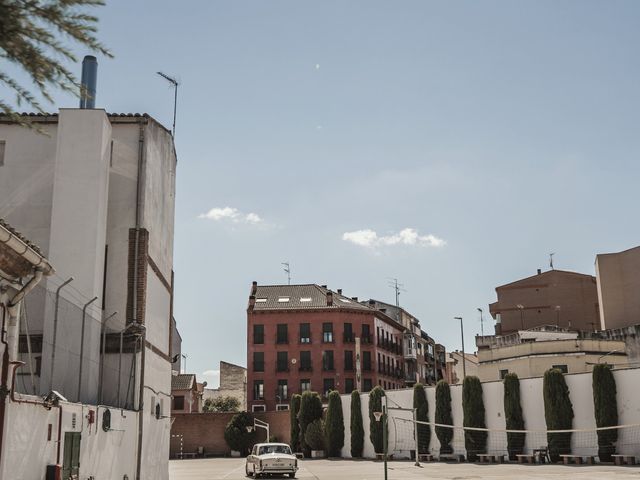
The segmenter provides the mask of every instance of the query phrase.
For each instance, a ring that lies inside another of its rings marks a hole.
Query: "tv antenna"
[[[176,121],[177,99],[177,93],[179,82],[174,78],[162,72],[158,71],[157,74],[167,80],[174,88],[174,105],[173,120],[172,135],[175,139]]]
[[[288,284],[289,286],[291,283],[291,271],[289,262],[288,261],[286,262],[282,262],[284,272],[287,274]]]
[[[553,260],[553,256],[556,254],[554,253],[549,253],[549,261],[550,269],[552,270],[554,269]]]
[[[394,289],[395,293],[396,306],[399,307],[399,302],[400,292],[406,292],[408,291],[403,288],[405,284],[398,283],[398,279],[396,278],[389,278],[390,282],[388,284],[390,287]]]

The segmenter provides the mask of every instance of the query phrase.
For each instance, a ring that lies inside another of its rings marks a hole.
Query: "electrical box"
[[[47,465],[46,470],[46,474],[45,479],[48,480],[61,480],[61,465]]]

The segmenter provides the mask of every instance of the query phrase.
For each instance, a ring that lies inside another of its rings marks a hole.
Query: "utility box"
[[[47,465],[46,470],[46,474],[45,479],[48,480],[61,480],[61,465]]]

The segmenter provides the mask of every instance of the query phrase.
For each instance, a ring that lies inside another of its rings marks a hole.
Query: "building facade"
[[[616,329],[640,324],[640,246],[617,253],[603,254],[597,255],[595,261],[599,305],[600,311],[601,329]]]
[[[405,386],[405,360],[402,349],[405,328],[382,311],[343,295],[341,290],[333,291],[326,287],[313,284],[259,286],[255,281],[251,289],[247,313],[247,406],[250,411],[265,411],[288,409],[290,395],[308,390],[318,391],[325,399],[330,391],[337,390],[341,393],[350,393],[354,390],[369,391],[377,384],[388,390]]]
[[[195,374],[172,374],[171,387],[172,398],[171,413],[202,413],[202,394],[198,385]]]
[[[549,325],[576,330],[596,331],[600,324],[596,278],[590,275],[558,270],[550,270],[543,273],[539,269],[537,274],[496,288],[498,300],[490,305],[490,313],[496,321],[496,335],[505,335],[522,330]]]
[[[219,368],[219,387],[215,389],[209,388],[205,388],[203,394],[203,401],[216,399],[222,397],[230,397],[234,398],[239,402],[239,411],[246,411],[247,369],[241,366],[222,361],[220,361]]]

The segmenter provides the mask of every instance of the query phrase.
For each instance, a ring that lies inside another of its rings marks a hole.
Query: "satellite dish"
[[[297,362],[296,358],[292,358],[291,360],[291,364],[295,365]]]

